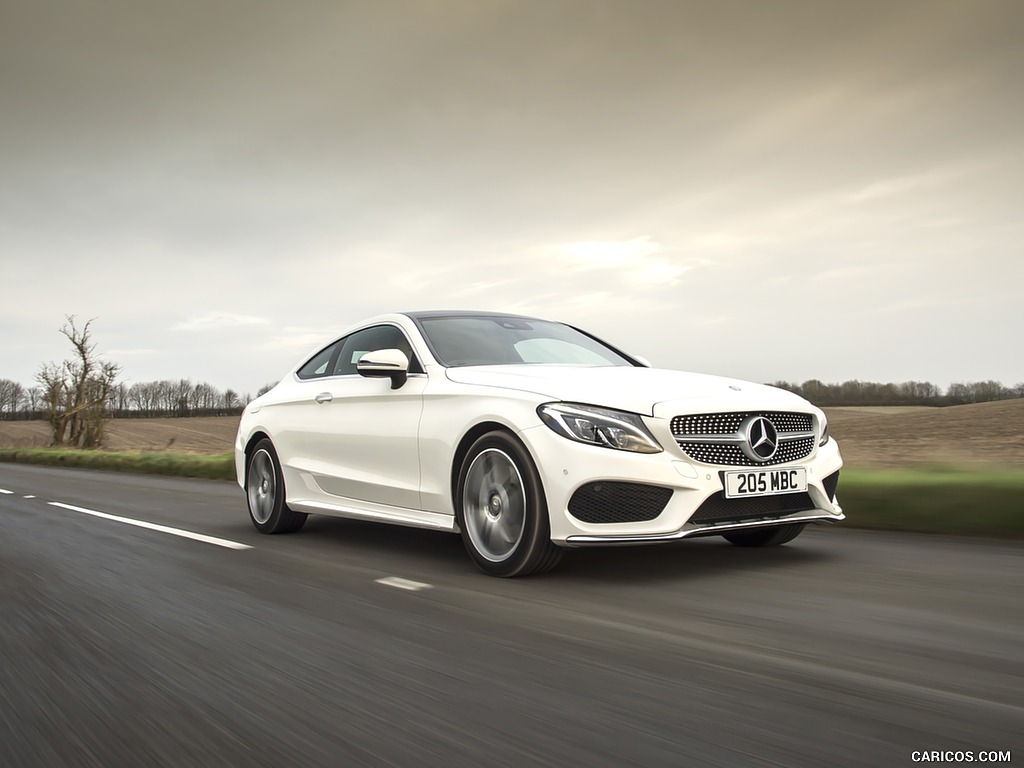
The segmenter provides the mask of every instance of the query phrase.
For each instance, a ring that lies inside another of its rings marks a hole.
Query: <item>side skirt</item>
[[[395,507],[351,499],[341,499],[332,503],[301,499],[289,499],[286,504],[295,511],[338,517],[358,519],[459,533],[454,516],[405,508]]]

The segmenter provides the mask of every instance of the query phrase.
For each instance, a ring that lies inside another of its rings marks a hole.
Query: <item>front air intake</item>
[[[587,483],[576,490],[568,504],[569,513],[582,522],[600,524],[625,523],[647,521],[657,518],[667,505],[673,493],[672,489],[643,484],[607,481]]]

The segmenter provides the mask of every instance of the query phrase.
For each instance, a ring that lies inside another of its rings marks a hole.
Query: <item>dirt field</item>
[[[998,402],[942,408],[827,408],[832,434],[839,441],[848,466],[880,468],[936,464],[951,465],[1024,467],[1024,398]],[[238,420],[237,416],[181,419],[117,420],[110,425],[107,448],[111,450],[169,450],[198,453],[215,453],[231,451]],[[44,447],[49,443],[46,425],[40,422],[0,422],[0,447]]]
[[[116,419],[109,424],[105,449],[117,451],[160,451],[167,450],[205,454],[212,454],[231,451],[239,420],[237,416],[227,417],[167,418],[153,419]],[[49,428],[44,422],[12,422],[0,421],[0,447],[29,448],[40,448],[49,446]]]
[[[839,440],[846,463],[856,467],[884,467],[928,464],[1024,467],[1024,398],[996,402],[941,408],[892,409],[893,414],[877,408],[827,408],[832,434]]]

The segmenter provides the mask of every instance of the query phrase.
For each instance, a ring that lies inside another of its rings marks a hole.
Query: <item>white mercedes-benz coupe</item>
[[[655,368],[581,330],[562,323],[502,313],[431,311],[385,315],[360,323],[298,365],[279,384],[244,408],[235,445],[237,478],[246,495],[252,524],[264,534],[297,531],[310,513],[343,516],[459,533],[473,561],[489,575],[518,576],[550,570],[568,547],[666,542],[716,534],[739,546],[772,546],[789,542],[810,522],[837,522],[845,518],[835,496],[842,459],[822,411],[790,392],[744,381]]]

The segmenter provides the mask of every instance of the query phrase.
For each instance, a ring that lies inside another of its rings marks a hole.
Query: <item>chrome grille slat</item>
[[[768,466],[795,461],[805,458],[813,452],[815,444],[814,420],[812,414],[784,412],[731,412],[677,416],[670,421],[671,431],[681,449],[693,460],[707,464],[726,466]],[[779,446],[774,456],[766,462],[754,462],[742,451],[743,436],[740,432],[741,424],[750,416],[762,416],[770,420],[778,432]]]
[[[742,421],[749,416],[756,415],[763,416],[771,420],[780,433],[795,432],[813,432],[813,419],[812,414],[783,412],[731,412],[727,413],[698,414],[673,417],[671,421],[671,430],[674,435],[726,435],[738,432]]]

